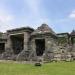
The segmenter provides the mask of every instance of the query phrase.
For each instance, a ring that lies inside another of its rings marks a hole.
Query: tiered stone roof
[[[75,30],[73,30],[70,35],[73,36],[75,36]]]
[[[32,34],[32,35],[41,34],[52,33],[50,34],[56,35],[56,34],[47,24],[43,24],[35,30]]]

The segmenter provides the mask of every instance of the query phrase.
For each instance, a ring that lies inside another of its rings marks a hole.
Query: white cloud
[[[70,13],[69,18],[75,19],[75,10],[74,10]]]
[[[51,20],[50,22],[48,18],[47,19],[47,14],[44,8],[43,9],[44,4],[43,6],[43,0],[24,0],[26,5],[25,6],[27,5],[28,9],[30,12],[25,16],[24,21],[25,19],[24,23],[29,26],[33,27],[33,28],[37,28],[39,26],[43,23],[45,23],[50,24]],[[25,23],[25,22],[26,22],[27,23]],[[32,26],[31,25],[32,23]]]
[[[37,15],[41,14],[39,13],[40,11],[40,5],[42,0],[25,0],[25,2],[28,6],[30,10],[31,14]]]
[[[6,14],[1,14],[0,12],[0,21],[4,23],[7,23],[13,19],[13,16]]]
[[[11,21],[12,22],[14,18],[13,15],[12,15],[7,12],[9,11],[3,8],[0,8],[0,31],[4,32],[12,27],[11,25]]]

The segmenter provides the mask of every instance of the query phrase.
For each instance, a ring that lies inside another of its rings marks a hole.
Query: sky
[[[70,33],[74,28],[75,30],[75,0],[0,0],[0,32],[6,32],[6,30],[8,30],[21,27],[31,27],[35,29],[41,25],[41,24],[46,23],[50,27],[57,33],[61,33],[68,32]]]

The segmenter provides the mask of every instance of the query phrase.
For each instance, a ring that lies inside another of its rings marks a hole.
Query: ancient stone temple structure
[[[70,61],[75,59],[75,33],[74,29],[71,33],[72,34],[66,33],[62,33],[56,34],[47,24],[43,24],[35,30],[33,28],[27,27],[18,28],[10,30],[6,30],[8,31],[5,33],[0,33],[0,59],[3,60],[18,60],[23,61],[21,60],[26,61],[37,61],[40,57],[40,61],[56,61],[63,60]]]

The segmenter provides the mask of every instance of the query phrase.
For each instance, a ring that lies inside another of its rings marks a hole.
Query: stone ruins
[[[73,30],[70,34],[68,33],[58,33],[58,34],[53,31],[47,24],[43,24],[35,30],[33,28],[27,27],[18,28],[10,30],[6,30],[8,31],[5,33],[0,32],[0,60],[7,60],[22,61],[37,61],[39,58],[39,61],[71,61],[75,60],[75,30]]]

